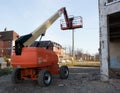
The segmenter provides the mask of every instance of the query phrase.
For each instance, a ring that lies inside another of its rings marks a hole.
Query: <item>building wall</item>
[[[58,46],[55,46],[54,45],[53,50],[57,55],[60,59],[61,56],[62,58],[64,54],[63,52],[63,48]]]
[[[11,56],[11,54],[12,48],[14,44],[13,43],[17,38],[18,34],[16,32],[12,31],[4,31],[0,32],[0,37],[1,35],[0,40],[0,55],[1,57],[5,57],[10,58]]]
[[[120,0],[114,0],[116,2],[111,2],[113,1],[111,0],[98,0],[99,4],[99,24],[100,30],[99,28],[100,34],[100,58],[101,64],[100,68],[101,76],[101,80],[106,81],[109,79],[109,53],[113,51],[111,50],[110,52],[109,49],[110,46],[109,45],[109,34],[108,29],[109,31],[108,26],[108,19],[107,21],[108,17],[107,19],[108,15],[109,15],[113,13],[119,12],[120,10]],[[106,1],[110,2],[111,3],[106,3]],[[116,1],[119,1],[117,3]],[[112,45],[111,46],[112,48]]]
[[[1,47],[0,45],[0,56],[7,57],[11,57],[9,56],[11,53],[11,41],[1,41],[2,45]]]
[[[4,41],[0,40],[0,57],[3,56],[3,42]]]

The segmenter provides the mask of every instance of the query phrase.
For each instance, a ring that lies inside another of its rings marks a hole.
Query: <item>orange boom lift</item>
[[[70,29],[71,23],[69,21],[71,20],[68,17],[67,12],[65,8],[66,7],[64,7],[59,10],[45,22],[31,33],[20,37],[15,41],[15,50],[12,55],[12,66],[14,67],[14,71],[12,72],[12,76],[11,78],[13,83],[18,83],[24,80],[37,80],[39,85],[42,86],[49,86],[51,84],[52,80],[52,75],[59,74],[61,79],[67,79],[69,75],[69,70],[67,66],[63,66],[59,67],[58,64],[58,58],[54,51],[50,50],[46,47],[46,48],[39,47],[39,45],[37,45],[41,42],[34,44],[36,45],[32,45],[39,36],[41,36],[40,39],[41,41],[42,36],[44,36],[47,29],[51,25],[62,15],[60,14],[64,14],[66,24],[66,28]]]
[[[54,51],[47,49],[36,46],[38,45],[31,46],[40,35],[40,41],[43,35],[44,36],[46,31],[48,27],[54,23],[61,15],[62,14],[64,14],[66,22],[68,22],[68,18],[67,13],[65,7],[64,7],[59,10],[51,17],[44,23],[36,29],[31,33],[20,37],[15,41],[15,50],[12,55],[12,65],[14,68],[14,72],[13,70],[11,78],[13,83],[18,83],[24,80],[38,80],[38,84],[41,86],[47,86],[51,84],[52,79],[52,75],[57,74],[59,74],[61,79],[65,79],[68,78],[69,74],[69,70],[67,66],[63,66],[59,67],[58,64],[58,58]]]

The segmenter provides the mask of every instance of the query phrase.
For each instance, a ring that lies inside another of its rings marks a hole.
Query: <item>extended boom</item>
[[[15,41],[15,52],[17,55],[21,55],[22,46],[23,47],[27,47],[32,45],[30,44],[34,44],[33,43],[40,35],[43,36],[44,36],[47,29],[62,15],[60,14],[64,14],[65,20],[66,20],[66,24],[68,24],[68,17],[67,12],[64,6],[63,8],[62,8],[59,10],[45,22],[37,28],[31,33],[20,37]]]

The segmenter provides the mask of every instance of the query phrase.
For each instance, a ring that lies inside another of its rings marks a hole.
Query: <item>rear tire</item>
[[[22,81],[21,78],[21,74],[20,70],[22,69],[19,68],[18,68],[14,69],[14,71],[12,73],[11,77],[12,83],[17,84],[15,83],[20,83]]]
[[[63,79],[67,79],[69,75],[69,70],[67,66],[61,66],[60,69],[60,78]]]
[[[52,76],[50,72],[51,71],[45,70],[43,70],[39,72],[38,77],[38,84],[42,87],[49,86],[51,84],[52,80]]]

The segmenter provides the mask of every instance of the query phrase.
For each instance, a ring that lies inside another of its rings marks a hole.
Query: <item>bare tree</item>
[[[99,58],[99,53],[96,53],[95,56],[95,61],[99,61],[100,59],[99,60],[100,56]]]
[[[77,49],[76,52],[76,60],[77,60],[81,59],[83,54],[83,50],[81,49]]]

